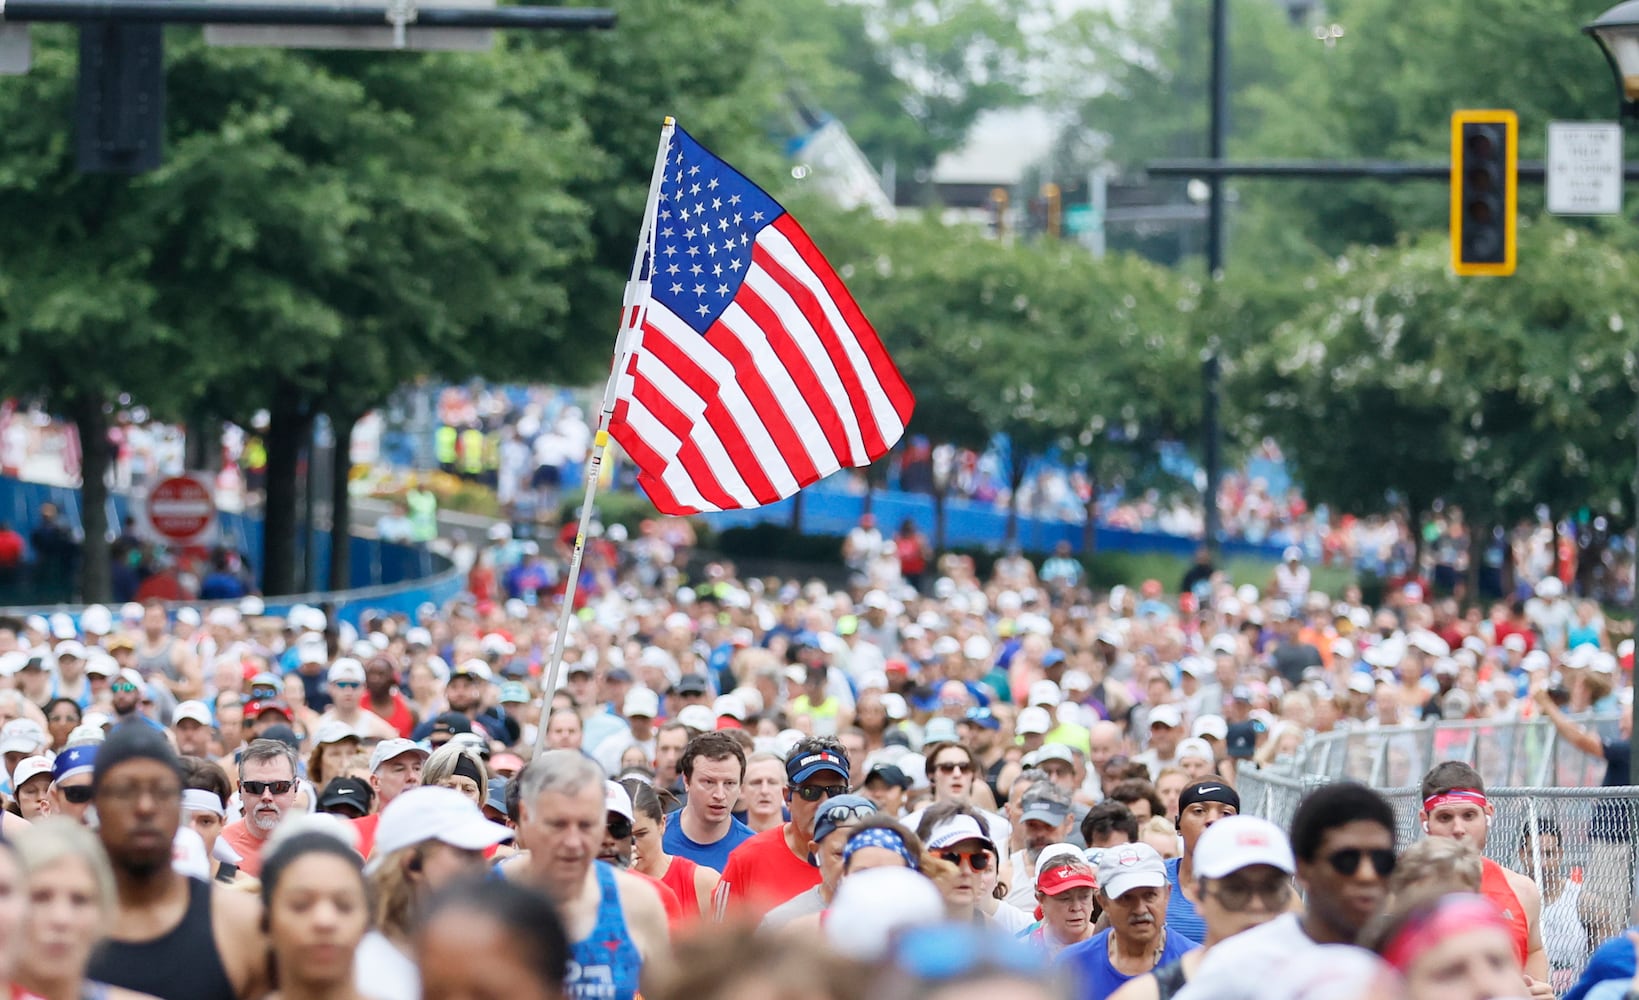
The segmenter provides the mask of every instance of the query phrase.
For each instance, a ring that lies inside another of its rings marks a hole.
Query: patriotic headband
[[[1430,796],[1423,801],[1423,813],[1431,813],[1440,806],[1454,804],[1472,804],[1484,809],[1489,804],[1483,792],[1473,789],[1454,789]]]
[[[1492,928],[1511,934],[1512,930],[1495,906],[1482,896],[1464,893],[1444,896],[1428,910],[1411,916],[1383,947],[1381,953],[1387,963],[1403,974],[1429,948],[1454,935],[1484,928]]]
[[[904,860],[908,868],[917,869],[917,864],[903,838],[895,831],[881,827],[870,827],[858,831],[849,837],[843,852],[843,865],[847,868],[853,855],[862,849],[870,847],[883,848],[894,852]]]

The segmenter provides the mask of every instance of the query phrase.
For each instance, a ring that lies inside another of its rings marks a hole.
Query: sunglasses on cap
[[[291,792],[294,788],[296,783],[292,780],[263,781],[247,780],[240,783],[243,792],[252,797],[260,797],[265,793],[270,793],[274,795],[283,795]]]
[[[816,825],[820,822],[828,822],[835,825],[839,825],[861,819],[875,814],[879,811],[871,804],[838,804],[825,806],[816,817]]]
[[[1356,848],[1345,848],[1326,856],[1327,861],[1338,874],[1347,877],[1353,877],[1358,871],[1363,859],[1369,858],[1373,868],[1378,875],[1385,878],[1392,874],[1397,864],[1397,859],[1394,851],[1390,849],[1363,850]]]
[[[951,851],[941,852],[938,856],[946,862],[958,867],[962,867],[964,862],[971,871],[982,872],[990,868],[991,856],[987,851],[980,850],[972,852],[961,852]]]
[[[850,789],[845,785],[805,785],[792,790],[794,794],[805,802],[814,802],[844,794]]]

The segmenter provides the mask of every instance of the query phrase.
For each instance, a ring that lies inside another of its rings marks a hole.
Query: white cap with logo
[[[1235,815],[1225,817],[1210,825],[1197,842],[1193,859],[1194,872],[1201,877],[1216,879],[1222,878],[1242,869],[1258,865],[1272,866],[1289,875],[1295,874],[1295,857],[1286,834],[1270,821],[1250,815]]]
[[[1165,863],[1157,851],[1146,843],[1119,845],[1106,850],[1101,859],[1098,870],[1098,882],[1101,890],[1112,899],[1118,898],[1129,891],[1139,888],[1165,888],[1168,884]]]
[[[381,813],[371,860],[366,871],[374,871],[386,857],[399,850],[433,840],[464,850],[474,851],[489,848],[513,835],[505,826],[487,820],[474,802],[459,791],[442,787],[422,786],[407,790],[386,806]]]

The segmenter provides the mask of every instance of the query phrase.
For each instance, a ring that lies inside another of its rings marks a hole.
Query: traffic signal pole
[[[345,6],[326,4],[220,3],[203,0],[0,0],[0,22],[90,22],[288,26],[391,27],[400,8],[392,5]],[[419,28],[606,29],[614,26],[616,14],[610,9],[519,6],[485,8],[425,7],[414,7],[414,24]]]

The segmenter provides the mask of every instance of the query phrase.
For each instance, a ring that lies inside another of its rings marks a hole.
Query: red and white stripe
[[[795,220],[785,213],[757,234],[747,276],[734,299],[702,337],[658,301],[649,302],[640,336],[621,375],[610,432],[639,468],[641,484],[662,513],[681,514],[759,506],[783,499],[839,469],[867,465],[884,455],[902,437],[915,401],[875,332],[835,273]]]

